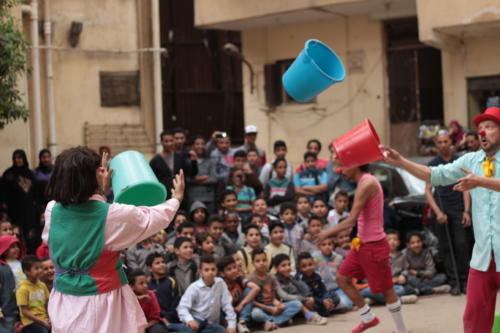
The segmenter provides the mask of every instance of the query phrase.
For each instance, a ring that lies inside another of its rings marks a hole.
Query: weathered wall
[[[250,95],[250,78],[248,70],[244,66],[244,90],[245,124],[255,124],[259,129],[258,143],[272,153],[272,143],[279,138],[285,140],[289,147],[289,159],[294,164],[300,163],[308,138],[318,138],[323,144],[322,157],[328,157],[327,147],[331,140],[358,124],[366,117],[372,121],[383,141],[387,143],[389,130],[386,108],[386,97],[383,37],[381,23],[362,16],[302,24],[286,25],[264,29],[243,31],[242,36],[243,54],[251,62],[255,72],[256,91]],[[288,104],[269,111],[265,104],[264,83],[264,64],[284,59],[295,58],[303,47],[305,41],[311,38],[316,38],[328,44],[346,64],[348,51],[361,51],[365,52],[364,69],[362,73],[348,73],[344,82],[335,85],[318,96],[316,104]]]

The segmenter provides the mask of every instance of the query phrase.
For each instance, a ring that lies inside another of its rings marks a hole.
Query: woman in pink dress
[[[56,159],[53,175],[48,185],[48,193],[53,200],[47,206],[45,214],[45,226],[42,237],[49,247],[56,274],[48,308],[53,333],[78,333],[82,332],[131,333],[143,332],[146,325],[146,320],[137,299],[127,283],[119,257],[120,251],[137,243],[167,227],[174,216],[183,198],[184,180],[182,171],[175,178],[171,199],[153,207],[138,207],[117,203],[107,204],[103,195],[109,188],[112,170],[107,171],[107,154],[103,155],[102,162],[98,154],[86,147],[76,147],[64,151]]]

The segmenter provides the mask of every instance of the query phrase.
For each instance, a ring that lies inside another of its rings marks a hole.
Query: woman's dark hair
[[[46,193],[48,198],[65,205],[82,203],[88,200],[98,189],[98,185],[96,172],[100,165],[100,156],[94,151],[85,147],[80,146],[63,151],[56,159],[53,173],[48,183]]]
[[[38,169],[45,173],[48,173],[52,171],[53,167],[53,165],[49,165],[47,166],[42,164],[42,161],[41,161],[44,154],[49,154],[49,156],[52,156],[50,150],[46,149],[41,149],[38,155],[39,161]]]
[[[29,165],[25,151],[21,149],[18,149],[14,151],[12,155],[12,160],[14,167],[15,165],[15,160],[16,156],[20,156],[23,161],[23,165],[21,168],[29,169]]]
[[[322,149],[322,145],[321,142],[317,139],[312,139],[307,142],[306,148],[309,148],[309,145],[312,143],[316,143],[318,146],[318,151],[319,153]]]
[[[284,162],[286,166],[287,164],[287,163],[286,159],[282,157],[277,157],[279,158],[276,158],[272,164],[273,168],[276,168],[279,162]]]
[[[137,277],[142,276],[146,276],[145,272],[144,271],[140,269],[135,269],[137,270],[134,270],[128,274],[127,278],[129,282],[130,287],[131,286],[135,285],[135,284]]]

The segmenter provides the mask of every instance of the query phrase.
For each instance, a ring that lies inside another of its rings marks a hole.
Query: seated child
[[[334,242],[332,238],[327,238],[319,243],[319,251],[314,251],[312,255],[316,264],[316,271],[321,277],[328,293],[335,293],[339,298],[339,303],[336,307],[337,310],[349,310],[353,308],[353,303],[350,299],[339,286],[336,279],[336,276],[343,260],[343,257],[333,251],[334,247]]]
[[[181,321],[194,332],[201,333],[236,333],[236,315],[232,306],[232,298],[227,286],[221,277],[217,277],[217,267],[214,258],[209,256],[203,256],[200,260],[199,274],[200,278],[189,286],[181,299],[177,309]],[[228,327],[226,331],[220,323],[221,310],[224,312]]]
[[[224,280],[232,297],[232,305],[236,314],[237,314],[239,318],[237,326],[238,330],[238,333],[250,333],[247,324],[250,321],[251,313],[253,306],[253,301],[261,289],[253,282],[247,280],[241,273],[234,258],[231,256],[226,256],[221,259],[218,264],[218,269],[219,273]]]
[[[285,254],[279,254],[273,258],[273,265],[276,272],[276,278],[281,292],[278,293],[281,299],[285,301],[297,300],[303,303],[301,309],[308,323],[316,325],[323,325],[327,324],[327,319],[318,315],[316,312],[311,311],[314,306],[314,299],[308,286],[303,281],[299,281],[294,278],[292,274],[291,263],[291,257]]]
[[[191,204],[190,211],[190,219],[194,224],[196,233],[202,232],[207,230],[207,226],[206,224],[208,216],[208,211],[204,203],[200,201],[195,201]]]
[[[243,267],[244,275],[247,276],[255,270],[252,259],[252,253],[256,250],[263,248],[262,240],[262,236],[260,232],[259,227],[255,225],[248,225],[245,231],[245,236],[246,246],[240,249],[237,253],[243,263]],[[266,254],[268,258],[268,263],[272,262],[271,261],[271,255],[268,250],[263,249]]]
[[[169,330],[176,330],[176,328],[183,328],[184,326],[180,324],[176,309],[180,300],[177,284],[174,278],[167,276],[167,267],[163,255],[159,253],[151,253],[146,260],[147,266],[151,273],[151,277],[148,283],[148,288],[156,294],[160,309],[160,316],[166,324]]]
[[[181,237],[176,239],[174,246],[176,258],[168,263],[167,267],[169,276],[173,277],[177,282],[180,294],[182,295],[189,285],[197,279],[197,264],[194,258],[194,246],[191,238]]]
[[[325,317],[333,313],[340,301],[338,296],[333,292],[328,292],[325,285],[322,280],[321,276],[315,272],[315,263],[310,253],[304,252],[299,254],[297,263],[299,272],[296,277],[298,281],[304,281],[309,287],[312,292],[314,299],[314,305],[313,309],[317,311],[320,315]]]
[[[0,260],[5,261],[10,268],[15,278],[16,285],[16,289],[18,288],[22,280],[26,279],[26,276],[22,267],[20,259],[22,259],[21,252],[21,244],[18,237],[7,235],[2,236],[2,247],[3,253],[0,254]]]
[[[221,208],[219,212],[219,215],[224,215],[230,212],[235,212],[239,214],[236,208],[237,206],[238,201],[238,197],[235,191],[225,189],[220,195],[219,204]]]
[[[167,235],[165,231],[166,230],[161,229],[161,230],[151,237],[152,242],[159,245],[163,248],[164,248],[167,239]]]
[[[269,230],[268,226],[272,223],[274,222],[278,222],[280,221],[276,219],[270,220],[269,224],[264,223],[264,217],[263,219],[261,215],[255,213],[251,213],[245,221],[243,225],[246,226],[253,224],[259,226],[261,233],[263,237],[263,243],[267,245],[269,242]]]
[[[139,243],[133,246],[128,248],[126,252],[126,258],[128,267],[132,270],[139,269],[147,271],[146,264],[145,262],[148,255],[154,252],[164,252],[164,248],[160,245],[152,241],[152,237],[148,237]]]
[[[214,258],[218,259],[218,256],[215,255],[214,246],[214,240],[212,236],[207,232],[201,232],[196,234],[197,255],[201,256],[206,255],[210,255],[214,256]]]
[[[237,202],[236,209],[242,218],[243,219],[247,217],[251,213],[253,201],[257,198],[256,195],[255,190],[251,187],[245,185],[245,175],[243,170],[235,167],[230,169],[228,180],[229,185],[225,188],[228,190],[233,190],[237,195]]]
[[[230,244],[226,244],[222,237],[224,230],[225,223],[223,217],[219,215],[212,215],[208,218],[207,229],[208,233],[212,236],[214,243],[214,250],[216,259],[224,257],[227,253],[227,248],[230,247]]]
[[[168,235],[167,236],[167,241],[174,237],[175,237],[177,227],[181,224],[187,221],[188,221],[188,215],[185,211],[180,209],[181,210],[178,210],[172,222],[167,228]]]
[[[268,210],[268,206],[266,202],[263,198],[258,198],[253,202],[252,213],[262,216],[261,217],[262,219],[264,224],[267,225],[275,221],[279,221],[279,219],[274,216],[269,214]],[[268,235],[263,235],[266,236]]]
[[[351,248],[351,240],[350,236],[351,234],[351,230],[350,229],[339,232],[335,240],[336,244],[335,252],[340,255],[341,255],[344,260],[348,253]]]
[[[154,292],[148,289],[147,277],[144,271],[140,270],[133,270],[128,276],[129,284],[136,296],[147,320],[146,333],[168,333],[166,325],[160,315],[160,309],[157,298]]]
[[[16,292],[16,296],[17,304],[20,310],[21,323],[24,325],[23,332],[35,332],[46,333],[50,332],[51,326],[48,314],[47,308],[49,296],[49,292],[45,284],[39,280],[41,273],[41,266],[40,259],[33,255],[27,255],[22,262],[22,269],[26,276],[26,280],[22,280]]]
[[[312,253],[319,250],[313,238],[320,233],[323,229],[324,225],[321,218],[315,215],[311,215],[308,221],[307,237],[301,240],[299,248],[299,253],[306,252]]]
[[[302,309],[302,303],[297,300],[282,302],[278,300],[277,295],[278,284],[276,278],[268,273],[269,263],[267,254],[261,249],[255,249],[252,254],[252,262],[256,270],[249,275],[249,280],[257,284],[261,288],[259,293],[254,301],[254,307],[252,311],[252,320],[258,323],[264,323],[264,330],[269,331],[275,329],[279,326],[286,324],[290,320]]]
[[[294,253],[299,253],[300,249],[300,244],[304,236],[304,232],[302,228],[296,223],[297,215],[296,204],[289,202],[282,204],[280,208],[280,218],[284,224],[285,228],[285,243],[289,245],[294,249]]]
[[[309,200],[307,195],[303,194],[297,194],[296,197],[295,201],[297,212],[298,219],[298,223],[303,227],[304,231],[307,229],[307,223],[311,213],[311,204]]]
[[[334,197],[334,209],[331,209],[328,213],[327,220],[327,224],[324,229],[329,229],[338,224],[340,220],[349,216],[349,214],[347,211],[349,203],[349,198],[348,193],[344,190],[339,190]]]
[[[418,298],[414,293],[414,289],[410,286],[406,284],[406,278],[403,272],[405,269],[405,261],[404,254],[398,250],[400,243],[398,230],[388,229],[385,231],[390,250],[390,262],[393,275],[393,279],[394,289],[396,293],[400,298],[402,304],[411,304],[416,302]],[[369,304],[372,303],[385,304],[385,299],[381,293],[375,294],[372,293],[369,287],[366,287],[360,290],[360,294],[366,299],[366,298],[370,299]]]
[[[14,235],[13,228],[11,222],[7,221],[0,221],[0,236],[7,235],[13,236]]]
[[[167,257],[170,258],[170,254],[174,254],[174,245],[176,238],[183,237],[190,238],[193,242],[195,239],[194,240],[195,230],[195,226],[193,223],[186,221],[181,224],[177,227],[175,232],[175,236],[169,239],[166,244],[166,250],[167,250],[169,254]]]
[[[4,252],[7,252],[11,244],[17,240],[13,235],[4,235],[0,237],[0,310],[0,332],[3,328],[7,332],[14,332],[15,323],[18,321],[18,311],[15,294],[16,284],[14,276],[10,267],[5,260]]]
[[[284,243],[284,225],[279,222],[274,222],[269,226],[270,234],[270,243],[265,246],[265,249],[270,253],[272,260],[279,254],[284,254],[289,256],[290,265],[291,265],[292,274],[295,275],[296,271],[295,259],[295,255],[292,248],[288,245]]]
[[[329,222],[327,220],[328,210],[328,206],[325,200],[318,198],[313,201],[311,210],[311,214],[316,216],[320,218],[323,224],[325,225]]]
[[[423,239],[421,234],[417,230],[409,233],[407,240],[407,248],[403,251],[404,255],[404,264],[406,269],[402,274],[407,278],[407,284],[416,289],[423,295],[438,293],[448,293],[452,288],[448,285],[444,285],[446,279],[446,275],[442,273],[436,274],[435,263],[429,250],[423,247]]]
[[[223,241],[229,253],[234,253],[244,246],[245,244],[244,234],[239,230],[241,229],[240,224],[240,219],[239,215],[235,212],[231,212],[224,215],[225,226],[224,227],[224,232],[222,236]]]
[[[41,281],[45,283],[49,291],[49,293],[52,289],[55,275],[55,269],[51,259],[49,257],[45,257],[41,259],[41,263],[42,273],[40,279]]]

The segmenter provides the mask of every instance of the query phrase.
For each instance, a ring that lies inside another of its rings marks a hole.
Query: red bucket
[[[333,146],[337,156],[343,167],[347,168],[351,168],[359,166],[378,160],[383,159],[383,155],[380,146],[380,139],[371,122],[367,118],[365,121],[333,141]]]

